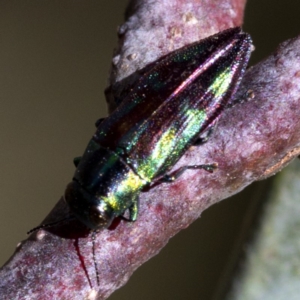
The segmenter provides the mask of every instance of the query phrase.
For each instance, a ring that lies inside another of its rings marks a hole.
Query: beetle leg
[[[73,162],[76,168],[77,168],[78,164],[79,165],[81,158],[81,156],[77,157],[76,156],[73,160]]]
[[[253,90],[251,88],[244,93],[238,97],[236,97],[226,105],[226,109],[234,107],[237,104],[241,104],[250,101],[255,98],[255,94]]]
[[[206,143],[213,133],[215,128],[215,126],[213,126],[209,128],[205,133],[205,135],[198,137],[194,143],[193,142],[193,146],[199,146],[204,144],[205,143]]]
[[[203,135],[198,137],[192,145],[195,146],[199,146],[205,144],[212,135],[216,127],[217,123],[219,119],[219,117],[217,117],[209,126],[205,131]]]
[[[118,216],[123,220],[128,222],[132,222],[136,221],[138,214],[139,208],[138,201],[134,201],[134,203],[128,208],[129,212],[129,216],[128,218],[123,215]]]
[[[102,123],[105,118],[102,118],[98,119],[95,123],[96,128],[98,128],[98,126]]]
[[[202,169],[208,172],[212,173],[217,167],[217,163],[212,163],[214,164],[197,165],[193,165],[180,167],[180,168],[171,174],[167,174],[158,180],[160,182],[167,183],[171,183],[173,182],[181,176],[186,170],[193,169],[193,170],[198,169]]]
[[[136,221],[138,214],[139,209],[138,200],[137,201],[133,201],[135,202],[130,206],[132,207],[129,207],[129,220],[132,222]]]

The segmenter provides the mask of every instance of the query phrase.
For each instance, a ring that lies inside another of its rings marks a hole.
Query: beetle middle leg
[[[205,133],[205,135],[199,137],[194,141],[192,145],[195,146],[199,146],[205,144],[209,139],[212,135],[214,131],[215,127],[216,126],[211,126]]]
[[[163,178],[158,179],[158,182],[165,183],[171,183],[175,181],[177,179],[187,170],[191,170],[202,169],[210,173],[212,173],[216,168],[217,170],[218,164],[216,163],[211,163],[213,164],[196,165],[192,165],[180,167],[180,168],[171,174],[167,174],[162,177]]]

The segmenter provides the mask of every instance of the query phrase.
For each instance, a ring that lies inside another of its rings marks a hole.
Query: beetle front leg
[[[139,208],[139,201],[138,199],[134,201],[132,205],[128,208],[129,212],[129,216],[128,218],[123,215],[118,216],[123,220],[129,222],[135,222],[137,219]]]
[[[158,182],[167,183],[171,183],[175,181],[177,179],[187,170],[191,170],[191,169],[195,170],[198,169],[202,169],[210,173],[212,173],[216,168],[217,170],[218,164],[216,163],[214,163],[212,164],[197,165],[185,166],[181,167],[177,170],[171,174],[167,174],[158,180]]]
[[[129,221],[133,222],[136,221],[138,215],[139,207],[139,201],[137,198],[136,202],[135,200],[131,207],[129,207]]]

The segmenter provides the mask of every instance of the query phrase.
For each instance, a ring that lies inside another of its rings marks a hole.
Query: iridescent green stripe
[[[215,95],[215,97],[219,98],[219,97],[223,96],[226,91],[228,91],[228,87],[229,88],[232,81],[232,78],[234,74],[232,71],[231,67],[228,67],[220,74],[215,79],[211,85],[208,90],[209,91]]]
[[[171,126],[165,133],[163,133],[160,139],[156,144],[154,149],[150,156],[145,160],[140,163],[136,171],[140,176],[146,180],[152,180],[162,168],[166,167],[166,164],[170,165],[171,163],[170,159],[175,162],[182,153],[191,140],[200,130],[206,118],[206,114],[204,110],[190,109],[185,112],[183,118],[185,121],[183,125],[184,129],[178,134],[181,129],[176,127],[176,125]]]
[[[129,173],[124,174],[124,177],[112,188],[111,192],[106,195],[101,197],[105,203],[109,203],[110,207],[116,212],[120,212],[125,210],[128,206],[128,201],[133,202],[135,197],[145,185],[147,183],[132,171],[127,172]]]
[[[182,143],[185,145],[190,142],[191,138],[198,134],[203,124],[206,119],[206,114],[204,110],[190,109],[186,111],[186,118],[187,116],[188,123],[184,130],[183,129],[181,140],[182,138]]]
[[[156,174],[159,169],[164,163],[174,148],[176,141],[176,127],[172,127],[162,134],[160,140],[156,144],[150,156],[145,160],[140,163],[137,169],[137,173],[143,178],[147,180],[151,181]]]

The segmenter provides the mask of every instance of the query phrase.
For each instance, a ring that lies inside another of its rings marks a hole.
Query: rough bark
[[[88,231],[76,221],[34,233],[19,245],[13,257],[0,271],[0,295],[4,299],[105,299],[116,289],[124,285],[131,275],[140,265],[159,252],[169,239],[200,216],[201,212],[211,205],[236,193],[255,180],[260,180],[277,172],[300,152],[300,101],[299,97],[300,85],[300,39],[295,38],[282,44],[275,53],[263,62],[248,70],[236,99],[245,98],[245,95],[253,94],[255,98],[225,111],[212,138],[202,147],[192,147],[176,165],[174,170],[183,165],[217,162],[219,167],[217,171],[212,174],[202,171],[187,171],[173,184],[160,184],[141,194],[139,218],[135,224],[117,221],[111,229],[98,232],[96,240],[96,256],[100,277],[100,285],[97,286],[93,261],[91,239]],[[129,76],[137,69],[144,67],[147,63],[183,45],[202,38],[229,27],[241,25],[244,1],[235,0],[229,1],[144,1],[133,2],[127,14],[127,22],[119,29],[120,47],[113,60],[112,84]],[[68,214],[68,209],[65,203],[61,200],[43,223],[58,220]],[[111,108],[114,106],[112,95],[118,94],[122,88],[118,87],[109,90]]]

